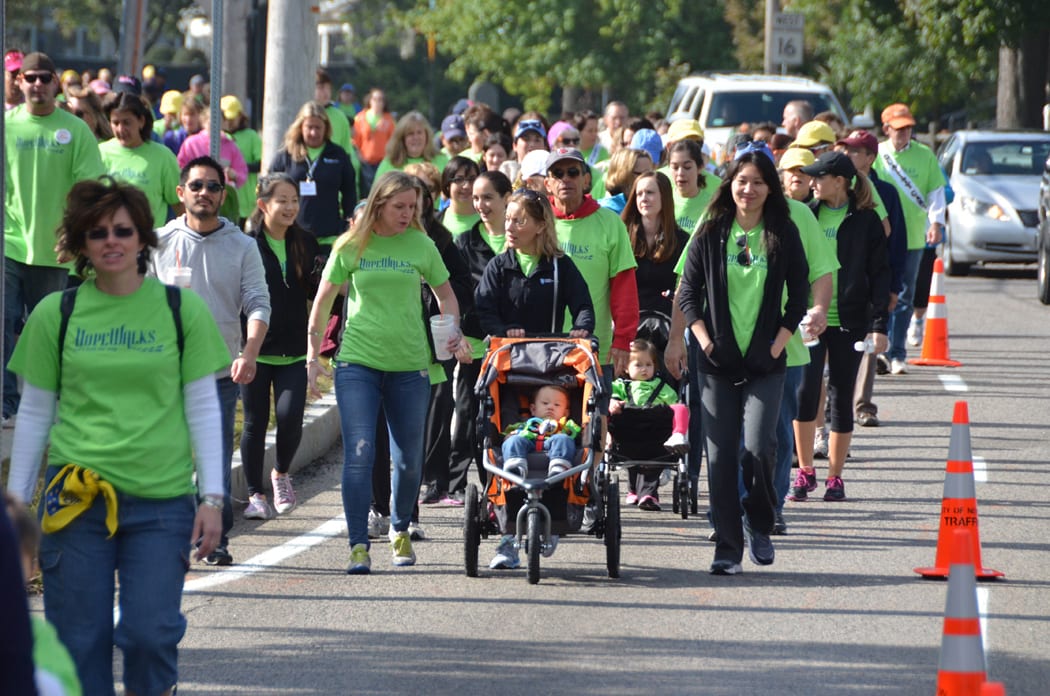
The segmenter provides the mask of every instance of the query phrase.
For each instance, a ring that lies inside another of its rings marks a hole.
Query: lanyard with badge
[[[322,156],[319,152],[317,159],[311,160],[307,154],[306,159],[309,166],[306,176],[306,180],[300,182],[299,187],[299,193],[301,197],[312,196],[317,196],[316,182],[312,179],[316,167]]]

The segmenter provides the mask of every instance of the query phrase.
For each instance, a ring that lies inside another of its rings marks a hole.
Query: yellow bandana
[[[89,508],[100,490],[103,494],[107,505],[106,526],[110,533],[108,538],[112,538],[118,528],[117,511],[117,496],[112,484],[101,479],[97,473],[74,464],[66,464],[49,484],[45,490],[44,501],[45,508],[42,520],[42,529],[44,533],[53,533],[62,529]]]

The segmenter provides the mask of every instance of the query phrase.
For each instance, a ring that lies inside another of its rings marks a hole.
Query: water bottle
[[[862,341],[858,341],[854,343],[854,348],[857,352],[866,353],[875,353],[875,345],[874,341],[871,337],[867,337]]]

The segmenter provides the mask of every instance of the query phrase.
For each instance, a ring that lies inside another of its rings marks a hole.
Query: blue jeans
[[[185,632],[186,621],[180,610],[184,578],[189,566],[190,540],[195,514],[193,495],[167,499],[146,499],[118,493],[118,530],[112,539],[105,525],[106,503],[100,494],[91,507],[60,531],[43,535],[40,546],[40,562],[43,575],[45,615],[72,656],[85,694],[106,696],[114,694],[113,653],[114,643],[124,654],[124,682],[126,690],[138,694],[159,694],[178,683],[177,646]],[[120,622],[113,628],[114,572],[119,580]],[[47,472],[48,481],[58,471],[53,466]]]
[[[17,414],[20,399],[16,374],[5,369],[14,350],[16,337],[21,330],[25,318],[46,295],[62,290],[66,287],[69,275],[68,269],[28,265],[5,257],[4,308],[4,349],[3,404],[2,408],[4,417]]]
[[[222,535],[220,543],[221,547],[228,547],[228,535],[233,526],[233,515],[231,495],[231,474],[236,406],[240,391],[240,386],[232,381],[231,377],[224,377],[216,380],[221,412],[223,447],[223,489],[224,501],[222,513]]]
[[[786,368],[779,416],[777,424],[777,445],[773,476],[775,495],[775,509],[778,513],[782,512],[785,498],[791,485],[791,466],[795,445],[793,423],[798,413],[798,391],[806,366],[795,366]]]
[[[342,496],[350,545],[369,544],[367,536],[367,520],[371,497],[371,480],[375,457],[376,425],[379,406],[383,405],[388,425],[393,471],[392,475],[391,528],[398,533],[407,530],[418,494],[422,473],[425,428],[430,392],[429,378],[426,371],[386,372],[356,364],[337,362],[335,373],[335,391],[339,411],[344,453]]]
[[[902,274],[903,287],[899,295],[897,304],[888,321],[888,330],[889,348],[886,355],[891,359],[905,360],[906,356],[906,335],[912,316],[917,274],[925,249],[908,250]]]
[[[550,460],[560,459],[572,462],[575,455],[575,445],[573,439],[564,434],[557,434],[543,440],[543,449]],[[513,435],[506,438],[502,445],[502,451],[504,462],[514,458],[527,458],[527,453],[536,451],[535,441],[520,435]]]

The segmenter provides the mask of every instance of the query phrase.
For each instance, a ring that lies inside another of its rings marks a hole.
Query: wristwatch
[[[222,510],[224,505],[224,497],[220,495],[209,494],[202,497],[200,503],[207,506]]]

